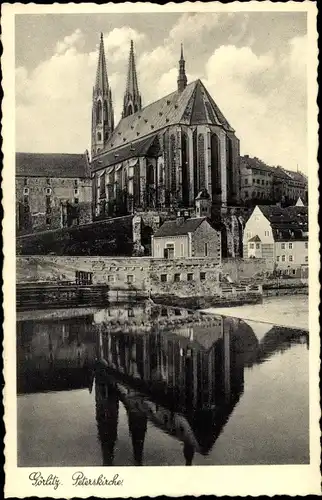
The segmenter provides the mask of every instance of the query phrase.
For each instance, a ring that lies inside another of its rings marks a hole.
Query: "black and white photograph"
[[[155,477],[145,494],[205,494],[259,494],[302,493],[320,493],[318,418],[319,290],[316,72],[317,54],[314,1],[288,6],[264,2],[267,8],[213,2],[203,9],[201,4],[155,5],[151,4],[100,6],[94,4],[61,6],[5,5],[2,29],[13,38],[3,49],[4,89],[14,85],[4,100],[4,187],[4,271],[5,325],[5,368],[7,429],[7,496],[19,493],[15,475],[26,485],[23,495],[46,496],[141,496],[130,477]],[[262,484],[238,487],[226,466],[236,466],[236,478],[265,474]],[[288,469],[275,491],[268,475],[278,473],[279,466],[299,466],[303,481]],[[6,138],[6,129],[13,134],[11,146]]]

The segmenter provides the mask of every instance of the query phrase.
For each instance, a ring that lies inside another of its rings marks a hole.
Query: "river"
[[[209,465],[269,464],[309,464],[309,401],[308,370],[309,336],[307,330],[281,326],[261,322],[253,314],[251,321],[213,314],[191,313],[185,310],[160,307],[146,303],[114,304],[105,309],[84,309],[20,312],[17,319],[18,465],[22,467],[128,465]]]

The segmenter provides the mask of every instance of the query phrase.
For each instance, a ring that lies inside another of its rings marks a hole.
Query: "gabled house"
[[[156,258],[169,258],[167,259],[182,258],[200,257],[211,258],[217,260],[219,265],[221,261],[221,233],[213,228],[206,217],[199,217],[190,219],[178,218],[175,220],[167,221],[158,229],[152,238],[152,256]]]
[[[243,240],[243,250],[244,258],[263,258],[273,263],[275,267],[285,273],[293,275],[302,275],[300,269],[308,266],[308,207],[295,205],[290,207],[282,208],[278,206],[256,206],[245,226]]]

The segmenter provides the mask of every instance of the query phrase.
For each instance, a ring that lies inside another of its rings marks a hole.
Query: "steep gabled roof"
[[[273,232],[274,238],[280,240],[301,239],[308,239],[308,206],[292,206],[283,208],[276,206],[263,205],[258,207],[271,224]]]
[[[32,177],[65,178],[90,178],[89,166],[86,154],[67,154],[45,153],[30,153],[18,152],[16,155],[16,176]]]
[[[107,150],[114,150],[129,143],[133,143],[149,135],[153,135],[157,131],[172,125],[179,124],[191,125],[202,124],[209,124],[218,125],[229,131],[233,132],[233,130],[217,106],[200,80],[196,80],[188,85],[182,92],[176,91],[146,106],[137,112],[120,120],[120,121],[107,143],[105,150],[101,152],[99,156],[103,156]]]
[[[154,235],[154,238],[161,237],[179,236],[188,235],[188,233],[193,233],[200,225],[203,222],[208,219],[205,217],[203,218],[195,218],[187,219],[182,221],[178,219],[176,220],[167,221],[158,229]]]

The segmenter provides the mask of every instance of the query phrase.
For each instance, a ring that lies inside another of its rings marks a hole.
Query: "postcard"
[[[316,3],[308,2],[213,2],[93,4],[4,4],[2,10],[3,129],[4,345],[5,496],[66,498],[210,495],[222,496],[295,495],[320,494],[319,312],[318,141]]]

